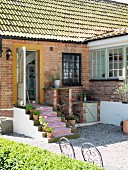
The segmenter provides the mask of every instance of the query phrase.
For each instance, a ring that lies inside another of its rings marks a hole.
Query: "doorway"
[[[33,101],[35,101],[38,103],[43,103],[44,101],[44,89],[43,91],[44,85],[44,58],[42,45],[36,44],[24,44],[26,45],[19,43],[20,44],[14,43],[13,46],[13,104],[15,105],[24,106],[22,107],[26,106],[26,98],[28,101],[27,93],[27,89],[26,91],[27,85],[27,73],[26,75],[27,64],[34,64],[35,67],[34,68],[36,72],[35,75],[35,79],[36,85],[35,83],[36,91],[35,97],[31,96],[33,98],[29,98]],[[28,60],[26,56],[30,56],[28,55],[35,55],[34,59],[33,59],[34,61],[29,62],[28,61],[26,65],[26,60]]]
[[[29,101],[38,103],[38,56],[37,51],[26,51],[26,90],[27,96],[26,94],[26,99],[27,103]]]

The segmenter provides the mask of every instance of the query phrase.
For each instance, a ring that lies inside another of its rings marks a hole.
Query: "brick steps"
[[[48,117],[44,119],[46,120],[44,121],[48,121],[48,126],[54,128],[54,134],[52,138],[47,138],[43,137],[43,132],[41,130],[41,125],[38,125],[38,122],[37,124],[40,135],[42,132],[42,139],[43,141],[47,141],[48,143],[51,142],[56,142],[58,141],[60,137],[64,136],[70,139],[74,138],[78,138],[80,136],[77,134],[71,133],[71,128],[67,128],[66,125],[66,124],[67,123],[61,122],[61,117],[57,117],[57,113],[53,111],[52,112],[52,107],[48,106],[42,106],[38,104],[34,104],[36,103],[32,104],[36,107],[36,110],[40,110],[41,112],[41,116],[44,117]],[[34,121],[34,125],[36,125],[35,123]]]

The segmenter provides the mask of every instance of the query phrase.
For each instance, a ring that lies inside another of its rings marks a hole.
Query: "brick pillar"
[[[86,103],[82,103],[82,109],[84,110],[82,110],[81,123],[85,123],[86,121]]]
[[[58,101],[58,91],[59,90],[55,89],[53,91],[53,101],[54,107],[57,107]]]
[[[72,99],[71,101],[72,97],[72,89],[69,89],[69,114],[73,113],[72,112]]]

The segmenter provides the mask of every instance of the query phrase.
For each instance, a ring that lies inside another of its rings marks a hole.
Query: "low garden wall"
[[[100,106],[100,122],[103,123],[115,125],[120,126],[121,121],[124,120],[128,120],[128,104],[120,102],[115,102],[101,101]]]

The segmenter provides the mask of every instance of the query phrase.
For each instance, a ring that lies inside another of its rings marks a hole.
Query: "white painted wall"
[[[38,127],[34,126],[33,125],[33,121],[31,120],[29,120],[29,114],[28,116],[25,112],[27,111],[24,109],[22,109],[14,107],[14,113],[13,128],[13,132],[20,134],[24,134],[25,135],[42,141],[42,133],[38,131]]]
[[[123,120],[128,120],[128,104],[124,104],[121,102],[115,102],[101,101],[100,106],[100,123],[104,123],[109,124],[120,126],[120,122]]]

